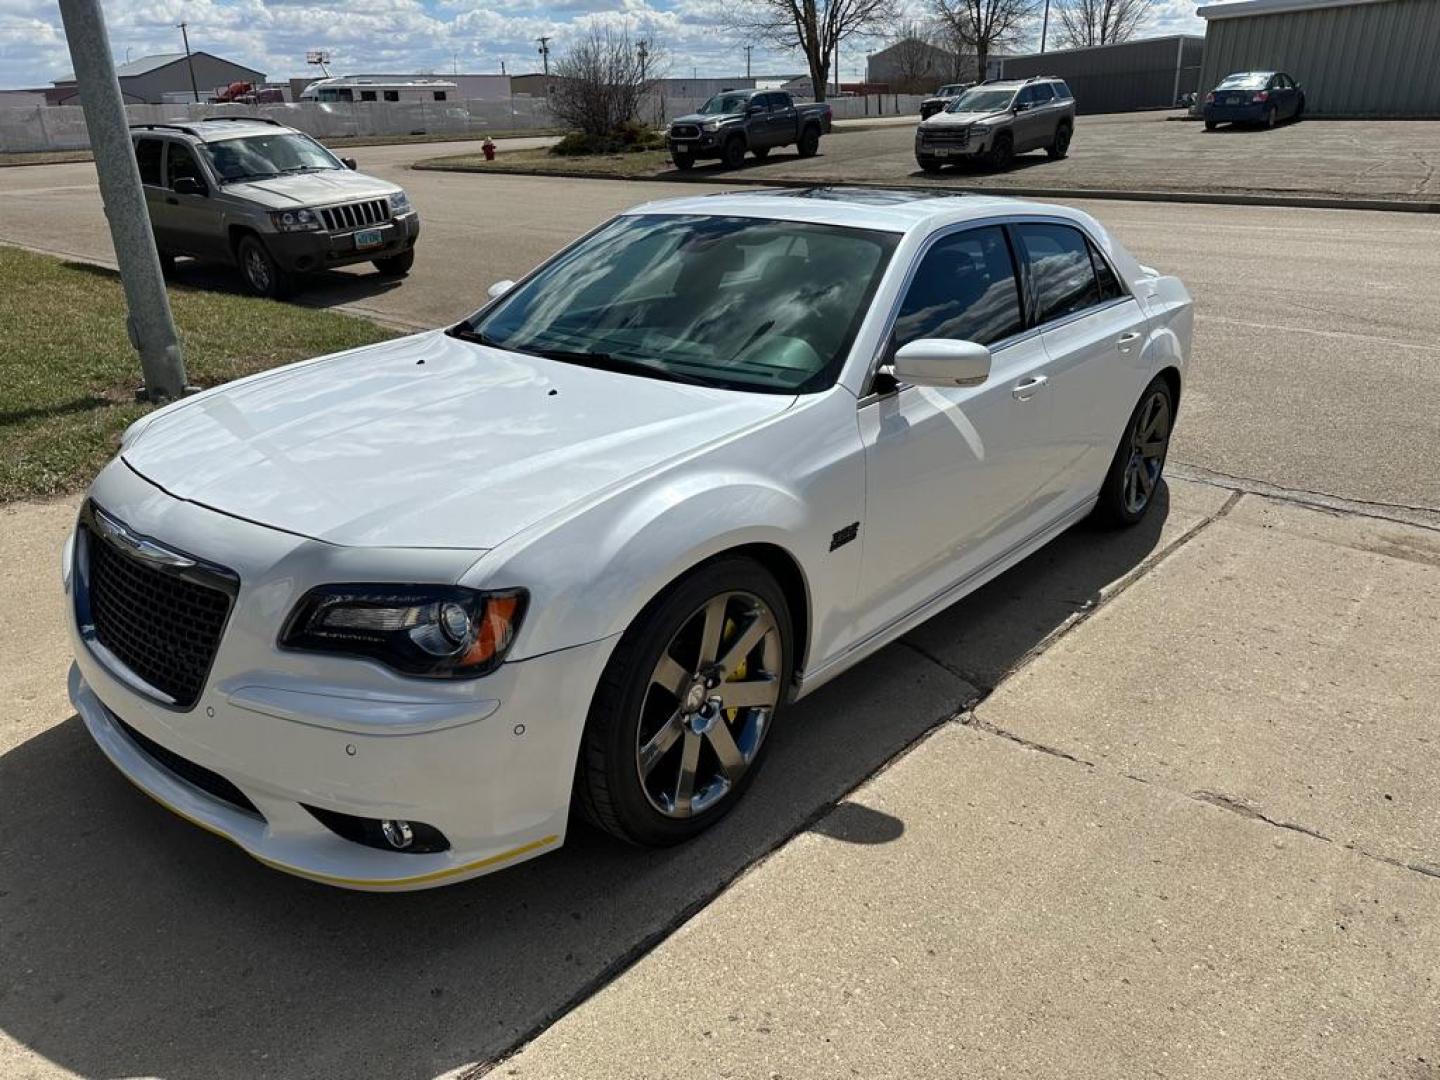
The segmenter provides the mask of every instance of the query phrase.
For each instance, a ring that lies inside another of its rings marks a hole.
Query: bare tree
[[[970,44],[975,56],[978,81],[985,78],[989,55],[994,50],[1013,43],[1025,34],[1037,11],[1037,0],[931,0],[936,18],[944,24],[953,38]]]
[[[1062,40],[1071,47],[1082,47],[1123,42],[1131,39],[1142,24],[1148,20],[1153,0],[1054,0],[1059,17]]]
[[[912,19],[902,19],[893,26],[885,56],[890,74],[887,79],[892,90],[901,93],[924,93],[934,89],[935,84],[951,75],[944,50],[939,46],[937,28],[932,24]]]
[[[805,56],[816,101],[824,100],[832,62],[839,44],[853,35],[878,30],[894,18],[895,0],[739,0],[733,18],[735,32],[747,37],[756,37],[777,48],[800,51]]]
[[[555,77],[549,101],[551,111],[565,124],[589,135],[605,135],[638,117],[642,98],[654,85],[656,72],[661,71],[661,57],[655,44],[648,39],[632,40],[627,30],[593,27],[554,66]]]

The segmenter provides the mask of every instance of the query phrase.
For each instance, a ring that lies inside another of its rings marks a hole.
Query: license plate
[[[951,150],[943,148],[937,148],[932,151],[932,155],[936,157],[947,157],[951,155]]]
[[[385,242],[385,234],[383,229],[366,229],[355,231],[354,236],[354,241],[357,249],[369,248],[379,246]]]

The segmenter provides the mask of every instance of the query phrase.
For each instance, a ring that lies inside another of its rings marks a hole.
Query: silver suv
[[[999,171],[1009,167],[1015,154],[1043,148],[1053,160],[1066,157],[1074,129],[1075,102],[1067,85],[1060,78],[1041,76],[1023,80],[994,81],[978,84],[951,102],[944,110],[923,121],[917,128],[915,147],[916,161],[925,172],[937,172],[944,164],[966,160],[979,160]]]
[[[299,274],[368,261],[385,275],[404,276],[412,267],[420,220],[401,187],[355,171],[354,160],[338,158],[306,134],[264,118],[218,117],[194,121],[132,125],[131,134],[162,266],[169,274],[178,255],[237,264],[248,287],[259,295],[280,299],[295,289]]]

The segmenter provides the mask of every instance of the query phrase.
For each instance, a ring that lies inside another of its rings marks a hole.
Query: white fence
[[[422,102],[286,103],[266,105],[130,105],[125,108],[131,124],[184,121],[217,115],[265,115],[321,139],[421,134],[438,136],[530,131],[558,126],[544,98],[521,97],[498,101],[475,99],[451,102]],[[0,107],[0,152],[27,152],[86,149],[89,145],[82,108],[75,106]],[[918,114],[920,97],[913,95],[873,95],[830,99],[835,119]],[[704,100],[655,95],[643,103],[640,118],[657,126],[672,117],[695,111]]]

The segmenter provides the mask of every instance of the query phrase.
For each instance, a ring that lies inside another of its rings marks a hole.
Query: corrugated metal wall
[[[1197,89],[1203,39],[1171,36],[1111,45],[1002,58],[994,77],[1010,79],[1052,74],[1063,78],[1072,89],[1080,113],[1120,112],[1173,106],[1178,94]]]
[[[1231,72],[1249,70],[1281,70],[1291,75],[1305,90],[1307,115],[1399,117],[1440,117],[1440,0],[1386,0],[1378,2],[1268,14],[1212,19],[1208,23],[1201,83],[1206,91]]]

